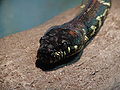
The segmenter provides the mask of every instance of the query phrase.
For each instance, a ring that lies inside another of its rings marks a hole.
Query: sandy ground
[[[120,90],[120,0],[116,0],[112,1],[112,7],[109,13],[108,17],[99,33],[97,35],[94,39],[85,49],[82,56],[81,56],[80,60],[75,63],[56,70],[47,72],[43,71],[35,66],[36,58],[37,51],[39,46],[39,39],[50,26],[61,24],[73,18],[79,9],[80,8],[75,8],[60,15],[47,22],[44,24],[30,30],[19,33],[0,39],[0,90]]]

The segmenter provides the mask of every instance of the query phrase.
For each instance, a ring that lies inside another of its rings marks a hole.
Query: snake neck
[[[107,15],[107,13],[111,5],[111,0],[89,0],[88,4],[85,8],[82,13],[81,13],[72,20],[69,22],[64,24],[63,27],[68,28],[72,30],[79,30],[83,32],[84,32],[86,39],[89,40],[97,31],[98,33],[98,31],[103,24],[104,21]]]

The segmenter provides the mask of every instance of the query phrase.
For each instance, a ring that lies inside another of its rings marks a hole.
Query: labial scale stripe
[[[77,16],[72,20],[63,24],[64,25],[55,26],[51,27],[40,39],[40,46],[37,53],[37,57],[43,65],[49,66],[50,65],[61,62],[65,62],[66,59],[69,58],[74,55],[82,51],[84,51],[83,50],[88,42],[93,38],[100,29],[104,22],[108,13],[108,11],[111,5],[111,0],[83,0],[80,6],[80,14]]]

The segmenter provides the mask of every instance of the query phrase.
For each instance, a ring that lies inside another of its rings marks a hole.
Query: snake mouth
[[[59,60],[53,56],[49,53],[45,52],[47,53],[43,53],[43,52],[44,51],[40,52],[40,49],[37,54],[36,67],[40,68],[44,71],[49,71],[58,65],[55,64],[58,62],[55,62]]]
[[[62,66],[62,62],[63,64],[65,60],[63,60],[65,56],[63,56],[63,53],[60,49],[59,51],[55,50],[51,49],[53,50],[49,50],[49,48],[43,47],[45,48],[41,47],[38,49],[37,55],[36,66],[36,67],[40,68],[44,71],[49,71],[55,68],[60,66],[61,64]]]
[[[56,63],[62,59],[60,55],[56,52],[55,52],[52,50],[50,50],[46,48],[41,48],[38,50],[37,57],[39,59],[42,64],[47,65],[51,65],[55,63]]]
[[[49,57],[49,56],[44,54],[44,56],[42,53],[40,57],[39,55],[39,57],[36,61],[36,67],[42,69],[44,71],[52,71],[60,68],[71,64],[74,63],[79,60],[79,56],[80,58],[79,53],[76,54],[70,57],[66,58],[62,58],[59,60],[55,58],[51,57]],[[81,55],[83,54],[80,54]]]

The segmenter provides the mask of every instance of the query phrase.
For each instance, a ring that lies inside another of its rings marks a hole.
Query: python
[[[84,51],[83,50],[88,42],[91,40],[100,29],[102,26],[105,20],[109,10],[111,6],[111,0],[83,0],[82,4],[80,6],[80,14],[77,16],[72,20],[63,24],[64,25],[55,26],[51,27],[43,36],[40,40],[40,46],[37,53],[37,58],[41,60],[41,61],[44,65],[48,65],[53,64],[59,62],[64,62],[66,58],[68,58],[82,51]]]

